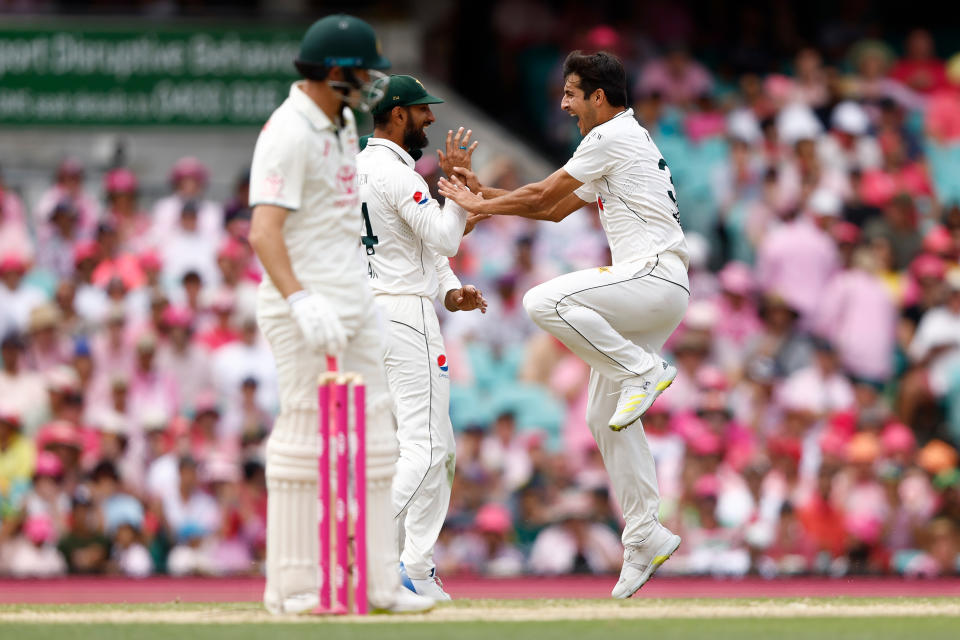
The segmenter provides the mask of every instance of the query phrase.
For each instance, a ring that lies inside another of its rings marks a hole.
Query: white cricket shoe
[[[660,359],[659,363],[647,374],[625,383],[621,390],[616,410],[608,425],[612,431],[621,431],[638,420],[650,407],[658,396],[671,385],[678,373],[675,367]]]
[[[443,585],[440,579],[436,574],[436,569],[431,569],[431,577],[424,579],[409,579],[413,586],[416,593],[423,596],[430,598],[436,603],[452,600],[451,596],[445,592]]]
[[[435,604],[433,599],[418,594],[401,585],[399,585],[394,593],[394,601],[392,605],[378,611],[388,613],[418,613],[427,611],[433,608]]]
[[[628,545],[624,552],[624,561],[619,579],[612,592],[612,597],[619,599],[629,598],[645,584],[662,564],[674,553],[681,543],[681,538],[659,523],[653,533],[640,545]]]
[[[320,604],[317,592],[307,592],[288,596],[283,600],[279,607],[274,603],[264,603],[269,612],[276,615],[295,615],[312,611]]]

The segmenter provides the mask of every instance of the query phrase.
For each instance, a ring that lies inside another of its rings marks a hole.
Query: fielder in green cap
[[[318,602],[317,379],[327,371],[327,356],[335,357],[340,370],[360,373],[366,386],[367,594],[370,607],[397,613],[427,610],[434,602],[402,587],[397,570],[399,559],[391,499],[397,444],[383,358],[383,336],[376,314],[369,312],[375,304],[358,247],[357,234],[362,225],[356,162],[359,141],[352,109],[377,99],[372,70],[388,67],[372,27],[360,19],[338,14],[317,21],[307,31],[295,64],[304,79],[291,85],[289,96],[274,112],[259,134],[251,166],[250,201],[253,212],[249,241],[267,272],[258,290],[257,320],[276,360],[280,408],[265,451],[268,496],[265,607],[273,614],[295,614],[314,609]]]
[[[407,586],[417,594],[438,601],[450,600],[437,575],[432,553],[447,513],[455,464],[455,443],[449,413],[450,391],[449,368],[457,363],[448,364],[434,303],[438,299],[448,311],[485,310],[486,304],[480,291],[472,285],[462,285],[450,267],[448,256],[454,256],[469,222],[467,212],[455,204],[440,205],[432,196],[425,179],[414,170],[415,160],[427,143],[425,128],[435,121],[430,105],[444,102],[427,91],[421,82],[411,76],[395,75],[377,84],[384,94],[371,110],[376,128],[357,160],[363,223],[361,241],[366,256],[368,277],[380,311],[389,322],[385,324],[387,379],[394,396],[400,452],[392,493],[394,521],[404,542],[401,558]],[[451,176],[454,166],[469,166],[476,143],[470,144],[471,132],[461,129],[455,134],[448,132],[445,152],[438,151],[441,167]]]

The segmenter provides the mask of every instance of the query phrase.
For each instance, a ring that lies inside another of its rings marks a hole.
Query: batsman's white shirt
[[[629,109],[593,128],[584,138],[564,168],[572,177],[584,183],[575,193],[584,201],[596,200],[600,210],[600,219],[610,245],[613,263],[643,261],[668,251],[675,253],[688,263],[687,247],[680,224],[676,193],[668,166],[649,133],[633,118],[633,109]]]
[[[400,456],[393,485],[394,513],[401,517],[403,540],[401,559],[410,578],[427,579],[434,568],[433,550],[447,513],[455,463],[455,443],[449,415],[449,384],[448,365],[433,300],[462,285],[450,269],[447,257],[457,253],[467,214],[450,200],[443,208],[433,199],[423,178],[415,172],[413,157],[391,141],[373,137],[358,157],[358,176],[364,221],[360,236],[368,259],[368,273],[377,303],[388,320],[385,366],[397,417]]]
[[[338,130],[323,111],[294,83],[287,98],[265,124],[257,141],[251,166],[250,205],[270,204],[291,210],[284,224],[283,235],[294,272],[305,289],[321,293],[337,305],[338,309],[355,308],[370,300],[366,278],[356,234],[361,222],[360,202],[356,180],[356,156],[358,152],[358,138],[353,114],[347,107],[343,111],[343,126]],[[268,308],[278,314],[288,315],[289,307],[266,273],[259,289],[260,315]]]

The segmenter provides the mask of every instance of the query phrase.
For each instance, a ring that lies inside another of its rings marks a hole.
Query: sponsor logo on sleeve
[[[447,361],[445,354],[442,354],[438,356],[437,362],[439,367],[442,372],[447,372],[449,367]]]
[[[413,200],[419,205],[423,205],[429,201],[429,196],[426,195],[419,191],[418,191],[413,194]]]

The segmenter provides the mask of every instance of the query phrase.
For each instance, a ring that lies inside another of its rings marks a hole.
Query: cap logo
[[[425,90],[425,88],[421,82],[418,79],[414,78],[413,79],[421,88]]]

